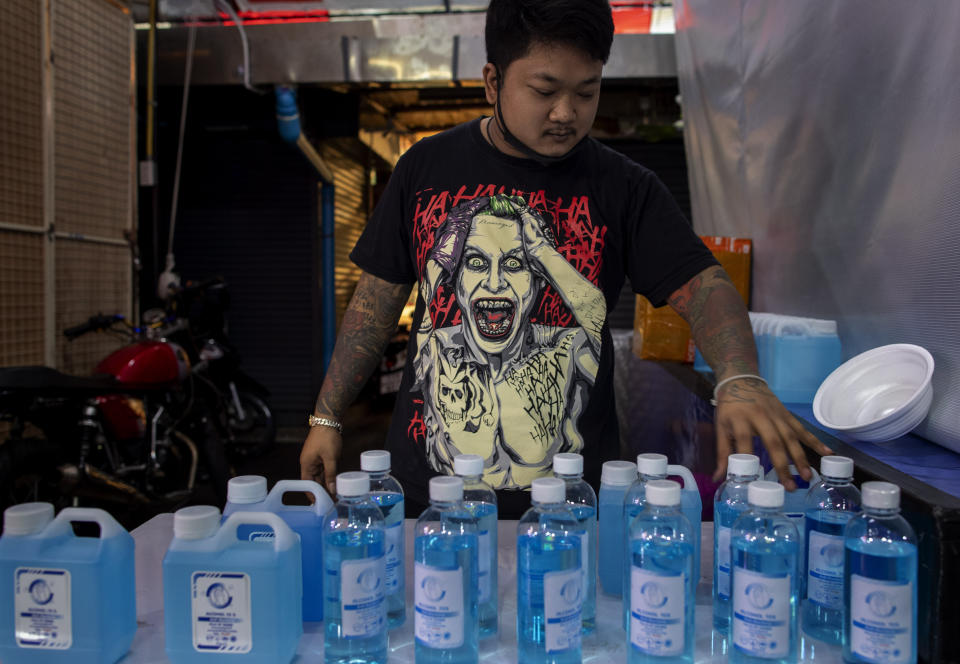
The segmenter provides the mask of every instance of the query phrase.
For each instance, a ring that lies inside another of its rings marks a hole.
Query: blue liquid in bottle
[[[845,556],[843,644],[844,662],[883,664],[917,661],[917,554],[916,537],[911,527],[899,514],[899,486],[882,482],[867,482],[862,485],[863,513],[852,518],[845,528]]]
[[[454,472],[463,479],[464,487],[463,499],[464,504],[477,520],[479,548],[478,589],[479,615],[479,635],[481,639],[495,635],[498,630],[498,516],[496,492],[482,478],[484,459],[478,455],[457,455],[454,460]]]
[[[805,535],[802,541],[803,551],[803,565],[801,575],[801,609],[803,630],[810,636],[834,644],[840,644],[842,636],[843,610],[844,546],[843,531],[847,522],[860,511],[860,492],[852,485],[853,461],[846,457],[828,456],[821,460],[821,480],[810,488],[805,499]]]
[[[368,473],[370,477],[370,497],[380,508],[384,517],[386,541],[385,565],[386,571],[386,593],[388,628],[393,629],[403,624],[405,620],[405,567],[404,563],[405,547],[404,526],[405,508],[403,491],[398,481],[389,474],[391,462],[390,452],[383,450],[372,450],[361,453],[361,470]]]
[[[747,488],[750,482],[757,480],[759,476],[759,459],[755,455],[743,454],[735,454],[728,457],[727,479],[718,488],[714,496],[713,583],[713,625],[718,631],[725,632],[729,629],[730,611],[730,578],[731,558],[730,541],[731,529],[737,518],[748,509],[747,496]]]
[[[581,528],[578,533],[581,538],[581,558],[583,565],[585,580],[584,588],[585,592],[582,609],[582,628],[584,635],[593,632],[596,626],[597,530],[597,498],[591,486],[582,479],[583,460],[580,454],[562,453],[553,456],[554,475],[566,483],[566,500]]]
[[[581,664],[581,621],[583,576],[581,566],[580,525],[565,502],[565,486],[561,480],[554,478],[538,478],[532,482],[532,506],[523,516],[518,525],[517,554],[517,626],[518,660],[524,664]]]
[[[341,473],[337,478],[338,502],[326,517],[324,527],[325,607],[325,626],[324,655],[326,664],[385,664],[387,660],[387,620],[386,615],[385,532],[382,512],[369,496],[369,475],[362,473]]]
[[[598,521],[599,529],[598,574],[602,590],[607,594],[621,596],[623,577],[621,571],[624,565],[623,549],[620,545],[624,538],[624,497],[637,476],[636,464],[625,461],[608,461],[603,464],[600,490],[598,496]]]
[[[785,664],[797,662],[798,622],[798,578],[799,534],[793,521],[781,512],[783,501],[783,486],[773,482],[759,481],[751,483],[748,491],[750,509],[737,519],[731,533],[731,642],[730,661],[736,664],[776,662]]]
[[[98,509],[67,508],[54,519],[53,505],[46,503],[25,503],[8,508],[4,513],[4,531],[0,541],[0,659],[4,664],[89,662],[97,664],[113,664],[128,651],[136,630],[136,618],[133,538],[107,513]],[[76,537],[71,522],[96,522],[100,527],[100,537]]]
[[[630,587],[631,568],[629,562],[631,554],[629,536],[630,530],[635,519],[645,507],[645,488],[648,481],[665,480],[668,466],[666,455],[654,453],[644,453],[637,456],[638,477],[627,493],[624,500],[624,523],[623,528],[624,538],[620,545],[624,553],[624,560],[628,563],[623,565],[621,573],[622,577],[621,583],[623,596],[622,609],[622,626],[625,631],[629,624],[631,608]]]
[[[479,625],[478,616],[478,573],[479,561],[476,517],[462,504],[463,481],[455,476],[430,479],[431,504],[418,519],[415,530],[415,661],[419,664],[476,664],[478,660]]]
[[[174,535],[163,562],[164,609],[166,651],[171,661],[189,663],[207,662],[220,656],[241,657],[245,661],[264,664],[288,662],[293,659],[302,630],[302,584],[300,539],[276,514],[261,512],[239,512],[232,515],[223,526],[218,526],[219,511],[210,505],[180,509],[174,516]],[[268,525],[275,536],[269,541],[237,540],[239,525]]]
[[[693,528],[680,510],[680,486],[672,481],[653,481],[647,484],[647,504],[631,525],[630,537],[631,555],[631,611],[627,638],[628,664],[689,664],[693,662],[695,637],[694,626],[696,578],[694,568]]]

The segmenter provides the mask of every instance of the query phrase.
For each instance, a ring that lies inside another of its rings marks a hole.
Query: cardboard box
[[[667,360],[693,363],[695,350],[689,326],[669,305],[655,309],[645,297],[636,295],[635,316],[632,347],[635,355],[642,359]],[[702,240],[713,253],[729,276],[746,304],[749,304],[752,240],[741,238],[702,236]]]

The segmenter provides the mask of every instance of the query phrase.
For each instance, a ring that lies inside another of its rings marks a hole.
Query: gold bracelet
[[[310,414],[308,417],[308,424],[310,427],[323,426],[335,429],[342,435],[343,431],[342,424],[335,420]]]

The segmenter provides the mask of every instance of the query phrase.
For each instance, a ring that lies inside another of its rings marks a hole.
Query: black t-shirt
[[[619,456],[619,440],[613,390],[613,347],[605,315],[614,308],[626,274],[634,289],[658,306],[696,274],[716,263],[659,179],[651,171],[587,137],[566,159],[547,165],[503,154],[483,140],[478,119],[419,142],[400,159],[383,196],[350,258],[365,271],[392,283],[417,283],[419,292],[404,372],[388,437],[394,475],[402,482],[410,502],[426,504],[428,477],[451,472],[455,454],[476,453],[485,459],[484,479],[498,490],[502,515],[521,511],[528,505],[526,490],[533,478],[550,474],[552,454],[569,451],[584,454],[585,479],[596,487],[602,462]]]

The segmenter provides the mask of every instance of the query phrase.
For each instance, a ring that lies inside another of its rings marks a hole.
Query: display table
[[[136,542],[137,605],[138,629],[130,654],[122,660],[123,664],[170,662],[165,655],[162,580],[162,560],[172,536],[173,514],[161,514],[132,531]],[[516,633],[516,521],[500,521],[499,526],[499,635],[480,642],[480,659],[486,664],[515,664],[517,660]],[[702,580],[697,589],[695,658],[697,662],[726,662],[729,645],[726,638],[712,629],[711,579],[713,523],[703,523]],[[621,625],[621,599],[597,590],[597,630],[583,640],[583,662],[602,659],[617,664],[626,663],[626,637]],[[414,663],[413,611],[413,588],[410,582],[406,583],[407,617],[405,624],[389,633],[389,660],[398,664]],[[323,623],[306,623],[294,662],[321,662],[323,657]],[[840,648],[800,635],[800,661],[842,662]],[[406,520],[406,578],[411,580],[413,567],[413,520]]]

